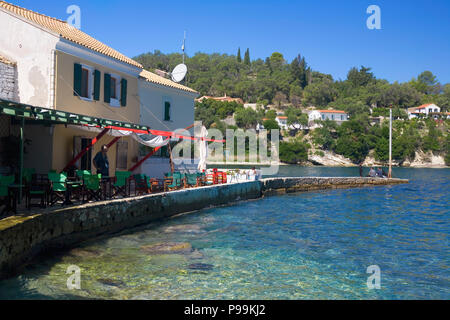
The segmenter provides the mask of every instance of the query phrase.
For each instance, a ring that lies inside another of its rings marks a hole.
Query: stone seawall
[[[262,180],[262,192],[264,195],[268,195],[317,190],[351,188],[384,185],[391,185],[408,183],[408,180],[400,179],[392,179],[372,178],[364,177],[360,178],[348,177],[290,177],[286,178],[271,178]]]
[[[15,216],[0,220],[0,279],[21,272],[20,267],[28,263],[33,257],[42,252],[51,250],[71,247],[83,241],[90,240],[100,235],[111,234],[134,227],[170,217],[179,214],[198,210],[214,206],[218,206],[244,200],[258,199],[265,195],[323,189],[357,187],[404,183],[408,180],[388,179],[354,178],[276,178],[235,184],[219,185],[123,199],[88,204],[67,208],[62,208],[28,216]]]

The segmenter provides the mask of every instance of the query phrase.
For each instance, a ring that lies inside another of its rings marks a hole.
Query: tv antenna
[[[185,62],[185,47],[186,35],[186,31],[184,31],[184,37],[182,46],[183,56],[183,65]]]
[[[172,72],[171,73],[171,80],[177,83],[183,81],[186,76],[187,72],[187,67],[185,64],[185,46],[186,34],[186,30],[184,33],[184,38],[182,46],[183,56],[183,63],[176,66]]]

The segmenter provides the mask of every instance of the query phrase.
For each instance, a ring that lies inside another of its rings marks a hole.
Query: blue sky
[[[201,1],[193,0],[189,1],[169,0],[164,1],[142,0],[38,0],[11,0],[14,4],[65,20],[69,17],[65,9],[72,4],[79,5],[82,15],[82,30],[130,57],[157,49],[165,53],[180,52],[184,29],[187,31],[187,54],[192,55],[198,52],[236,54],[238,47],[244,52],[246,48],[250,49],[251,58],[265,58],[275,51],[281,52],[289,62],[298,54],[302,54],[313,69],[322,72],[332,74],[335,79],[345,79],[350,67],[363,65],[372,68],[376,76],[391,81],[408,81],[424,70],[432,71],[441,83],[450,83],[450,0],[444,0],[370,0],[355,0],[337,1],[331,0],[275,1],[261,0]],[[366,21],[369,16],[366,12],[367,7],[373,4],[381,8],[381,30],[369,30],[366,26]]]

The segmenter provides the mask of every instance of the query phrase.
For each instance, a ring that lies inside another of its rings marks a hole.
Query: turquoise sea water
[[[102,299],[450,299],[449,243],[450,227],[450,169],[394,169],[395,176],[410,179],[410,184],[404,185],[301,193],[270,197],[260,200],[240,203],[229,207],[215,208],[177,217],[163,223],[145,226],[127,233],[85,244],[74,250],[38,260],[20,276],[0,282],[0,299],[83,299],[87,298]],[[359,174],[357,168],[306,168],[289,166],[280,168],[280,176],[353,176]],[[81,268],[81,290],[68,290],[66,270],[71,264]],[[366,269],[371,265],[378,265],[381,270],[381,289],[368,289]]]

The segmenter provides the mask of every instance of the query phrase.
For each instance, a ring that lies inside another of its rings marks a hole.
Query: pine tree
[[[251,64],[250,57],[249,49],[247,47],[247,49],[245,53],[244,62],[246,65],[250,65]]]
[[[237,62],[240,63],[242,62],[241,53],[240,48],[238,48],[237,58]]]
[[[299,85],[304,89],[308,84],[309,73],[309,69],[306,62],[304,57],[301,57],[301,55],[298,55],[292,62],[290,68],[291,74],[294,80],[294,81],[298,81]]]

